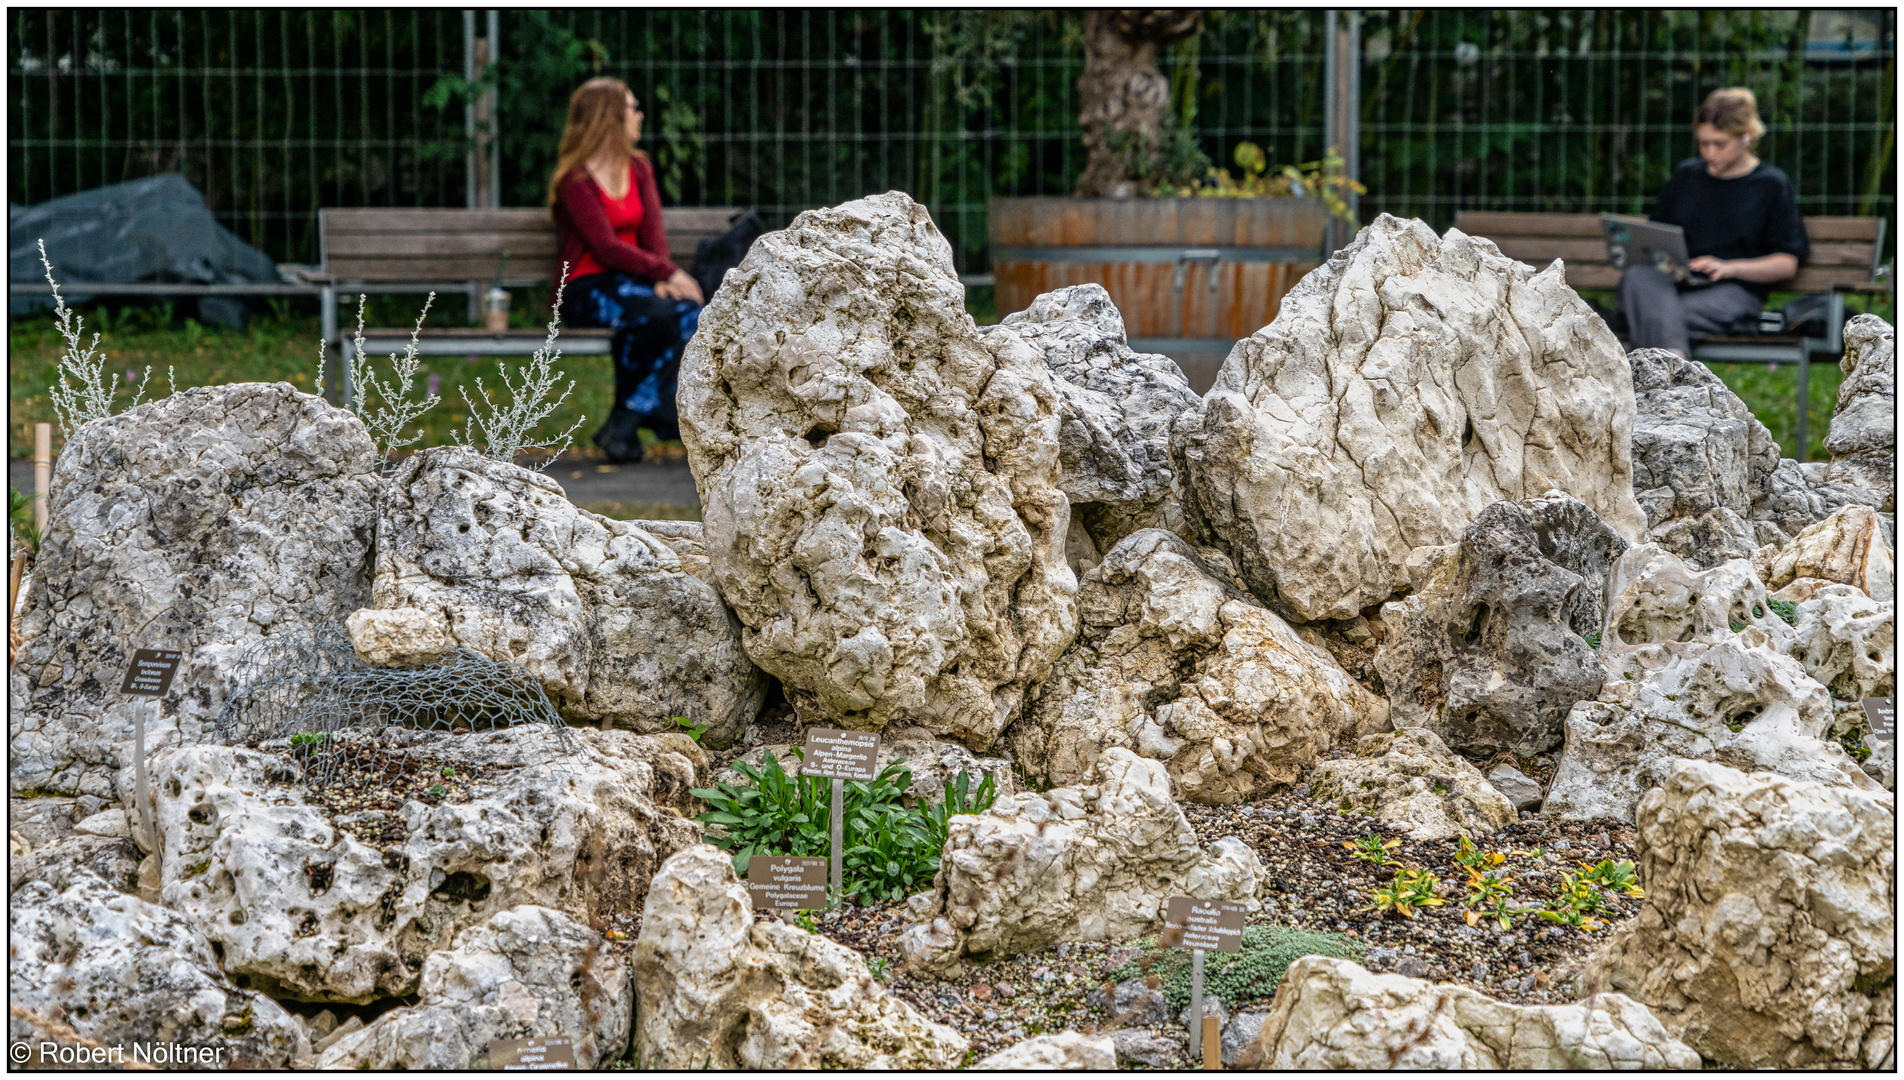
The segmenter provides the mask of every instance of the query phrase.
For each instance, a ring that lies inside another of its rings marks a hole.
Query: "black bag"
[[[730,221],[730,229],[721,235],[702,240],[697,246],[690,274],[697,282],[706,301],[711,301],[726,272],[739,265],[752,245],[766,230],[757,212],[749,209],[735,215]]]
[[[1787,303],[1783,308],[1785,333],[1822,339],[1827,336],[1827,322],[1830,313],[1832,297],[1828,292],[1798,297]]]

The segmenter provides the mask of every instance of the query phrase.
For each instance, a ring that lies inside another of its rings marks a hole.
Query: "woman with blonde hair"
[[[633,93],[617,78],[591,78],[573,93],[547,197],[561,234],[560,263],[567,266],[561,314],[570,325],[614,328],[611,350],[616,372],[615,400],[607,421],[593,438],[611,462],[640,461],[642,450],[637,428],[648,427],[662,440],[679,438],[675,396],[679,364],[685,343],[695,330],[703,297],[695,279],[670,261],[653,167],[645,154],[636,149],[643,117]]]
[[[1758,159],[1751,151],[1765,130],[1750,89],[1735,87],[1712,91],[1696,111],[1693,120],[1699,156],[1679,163],[1656,202],[1650,219],[1682,227],[1691,271],[1700,277],[1681,283],[1653,266],[1629,266],[1620,282],[1620,301],[1634,346],[1663,348],[1688,357],[1691,337],[1723,333],[1738,319],[1760,312],[1773,284],[1792,279],[1811,251],[1792,185],[1784,172]]]

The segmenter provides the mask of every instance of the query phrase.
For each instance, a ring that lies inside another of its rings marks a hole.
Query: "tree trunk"
[[[1081,104],[1080,122],[1088,159],[1075,194],[1085,198],[1136,194],[1136,177],[1125,167],[1127,158],[1155,164],[1170,100],[1168,80],[1156,66],[1157,46],[1185,38],[1201,29],[1201,11],[1172,10],[1087,11],[1084,18],[1085,65],[1079,84]],[[1157,172],[1140,166],[1135,172]]]

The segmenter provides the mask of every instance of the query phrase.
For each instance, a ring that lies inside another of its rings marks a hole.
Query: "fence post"
[[[1334,149],[1344,160],[1342,176],[1359,180],[1359,126],[1361,83],[1361,62],[1360,19],[1357,13],[1330,9],[1325,14],[1324,76],[1325,88],[1325,149]],[[1330,253],[1351,241],[1359,224],[1359,197],[1352,193],[1343,193],[1349,212],[1358,224],[1352,225],[1331,217],[1328,235]]]
[[[51,447],[51,423],[36,423],[34,427],[34,453],[33,462],[34,478],[33,513],[34,527],[43,538],[48,516],[48,502],[50,487]]]

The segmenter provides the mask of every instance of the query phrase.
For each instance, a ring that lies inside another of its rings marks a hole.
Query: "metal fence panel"
[[[988,197],[1067,193],[1083,166],[1076,85],[1082,65],[1079,13],[1046,11],[618,9],[502,12],[499,100],[504,205],[541,203],[569,92],[592,73],[619,75],[640,95],[665,198],[677,204],[756,205],[773,226],[799,211],[897,187],[929,205],[967,273],[986,268],[985,201]],[[1771,127],[1762,155],[1791,174],[1807,214],[1895,213],[1895,11],[1436,10],[1362,12],[1362,216],[1387,210],[1448,227],[1459,209],[1644,211],[1676,161],[1693,154],[1688,118],[1701,96],[1718,85],[1751,85]],[[460,11],[13,10],[8,14],[10,200],[25,203],[166,170],[183,171],[230,228],[281,261],[314,261],[319,206],[464,206],[463,22]],[[1198,37],[1160,51],[1178,117],[1214,164],[1227,166],[1237,141],[1263,144],[1277,164],[1316,160],[1323,152],[1322,11],[1210,11]]]

